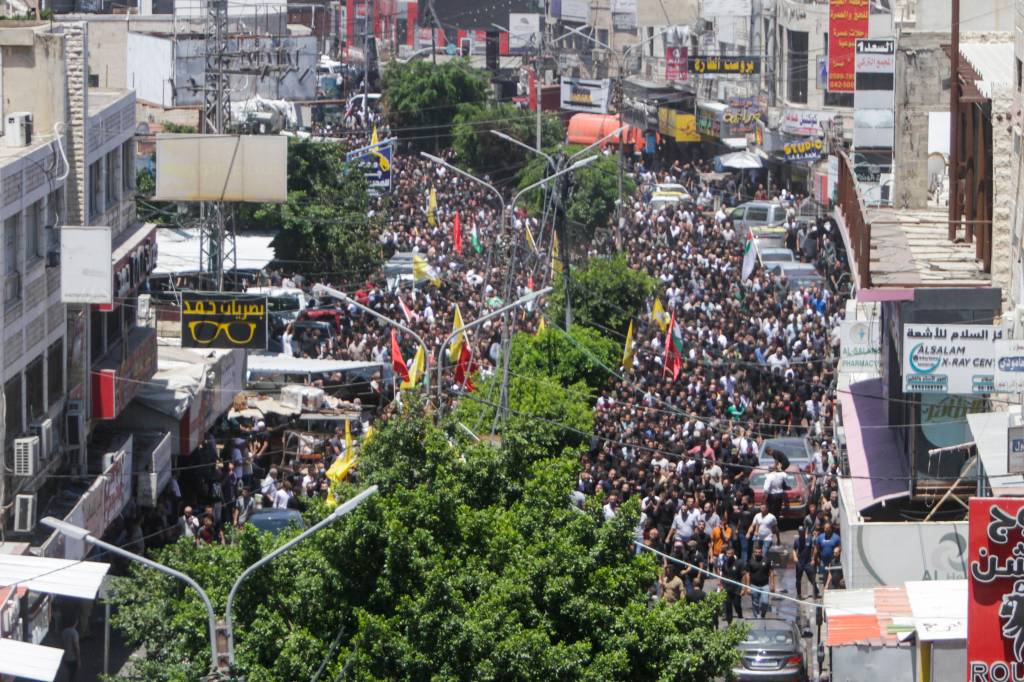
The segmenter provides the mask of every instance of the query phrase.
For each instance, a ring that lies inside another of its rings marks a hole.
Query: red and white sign
[[[869,11],[869,0],[829,0],[829,9],[828,91],[833,92],[853,92],[855,88],[855,44],[858,39],[866,38],[868,33]]]
[[[685,81],[688,77],[688,48],[684,47],[680,47],[670,46],[665,49],[666,71],[665,78],[669,81]]]
[[[1024,498],[971,498],[969,508],[969,536],[967,678],[970,682],[1000,682],[1024,679]]]

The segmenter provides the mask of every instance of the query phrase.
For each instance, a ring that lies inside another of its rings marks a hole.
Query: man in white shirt
[[[274,495],[277,491],[277,484],[278,472],[276,468],[271,468],[266,477],[262,481],[260,487],[260,492],[263,497],[262,506],[267,508],[273,504]]]
[[[770,513],[778,519],[781,514],[783,505],[785,498],[785,493],[788,485],[787,476],[779,462],[775,462],[770,472],[766,475],[763,487],[766,499],[766,504]]]
[[[754,539],[763,549],[766,557],[775,537],[778,533],[778,522],[776,517],[768,511],[766,504],[762,503],[760,506],[760,510],[753,518],[750,528],[748,529],[747,536]]]
[[[291,483],[288,481],[284,481],[280,489],[274,494],[273,503],[273,509],[287,509],[289,501],[291,498]]]

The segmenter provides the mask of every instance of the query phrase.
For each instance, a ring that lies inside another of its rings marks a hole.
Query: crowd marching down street
[[[750,594],[754,615],[764,616],[770,607],[767,591],[775,591],[775,560],[781,553],[797,566],[797,598],[802,598],[804,576],[815,598],[823,587],[841,588],[840,541],[834,519],[837,498],[837,452],[831,439],[839,323],[846,297],[839,284],[845,264],[831,225],[822,220],[796,234],[792,219],[801,201],[784,190],[777,199],[789,208],[790,240],[824,277],[819,285],[801,286],[760,266],[746,231],[713,205],[714,197],[736,192],[734,186],[696,166],[676,164],[654,173],[637,160],[631,171],[639,189],[626,203],[620,236],[629,265],[655,278],[660,286],[644,314],[636,317],[624,342],[623,366],[608,368],[611,377],[597,398],[595,430],[582,460],[574,498],[602,493],[607,517],[633,496],[641,499],[636,551],[657,551],[664,566],[663,578],[651,593],[664,600],[701,599],[706,575],[728,593],[726,620],[742,615],[742,595]],[[382,240],[385,256],[413,251],[413,286],[387,287],[382,273],[345,289],[353,300],[411,328],[427,342],[426,356],[416,340],[350,306],[336,339],[317,338],[315,330],[283,331],[283,353],[303,357],[372,361],[390,365],[406,387],[436,373],[432,356],[454,329],[547,284],[561,267],[550,228],[517,209],[507,239],[519,240],[518,259],[511,271],[502,247],[501,207],[490,190],[423,157],[395,156],[393,182]],[[445,400],[471,399],[474,375],[493,373],[498,366],[502,337],[499,317],[468,333],[443,355]],[[644,199],[654,182],[681,184],[697,201],[694,207],[652,208]],[[798,477],[806,488],[793,548],[778,548],[781,520],[790,518],[788,496]],[[515,331],[529,333],[561,324],[543,316],[543,299],[514,311]],[[807,457],[772,451],[771,438],[805,439]],[[597,239],[588,253],[573,257],[600,258],[615,247]],[[275,272],[276,283],[315,285],[307,278]],[[327,488],[311,479],[307,489],[316,495]],[[397,400],[379,411],[380,419],[393,414]],[[460,161],[450,152],[442,156],[455,167]],[[372,387],[382,393],[387,390],[378,376]],[[331,466],[327,461],[317,475],[323,480]],[[348,449],[338,441],[338,461]]]

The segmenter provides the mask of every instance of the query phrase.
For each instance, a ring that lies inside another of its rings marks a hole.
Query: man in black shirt
[[[739,532],[740,555],[739,558],[741,562],[745,562],[749,561],[751,554],[751,538],[748,537],[747,533],[752,523],[754,512],[749,502],[749,498],[744,497],[741,505],[734,508],[733,517],[736,521]]]
[[[765,556],[760,546],[754,546],[752,560],[747,563],[743,581],[748,587],[746,592],[750,594],[752,603],[752,610],[755,617],[766,618],[770,603],[770,592],[775,592],[775,576],[772,564],[769,558]]]
[[[727,623],[731,623],[734,615],[742,620],[742,596],[744,589],[742,585],[743,581],[743,569],[741,561],[737,558],[735,550],[732,546],[727,546],[721,569],[722,588],[726,594],[725,609],[725,616]]]
[[[809,536],[806,525],[801,525],[798,530],[798,535],[793,542],[793,558],[796,569],[796,594],[798,599],[802,599],[802,584],[804,575],[812,587],[815,599],[819,598],[819,589],[816,581],[814,561],[815,534]]]

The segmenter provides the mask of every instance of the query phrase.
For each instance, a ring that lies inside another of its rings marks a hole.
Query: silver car
[[[808,678],[803,653],[803,646],[799,631],[793,623],[774,619],[755,620],[745,621],[749,628],[747,635],[739,645],[740,661],[731,671],[730,679],[736,682],[807,682]]]

